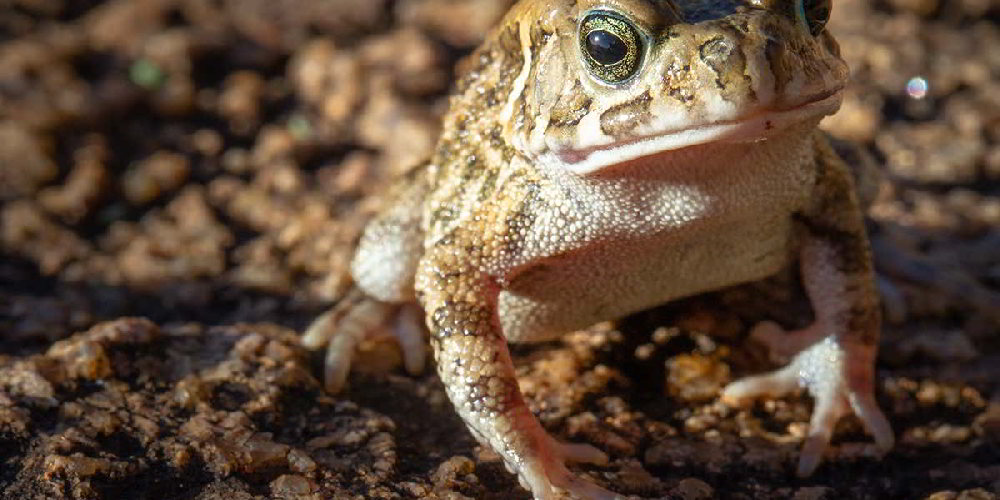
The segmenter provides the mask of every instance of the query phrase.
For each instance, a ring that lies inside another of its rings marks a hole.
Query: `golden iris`
[[[636,74],[640,66],[643,50],[642,38],[636,28],[624,18],[609,12],[600,11],[589,14],[583,21],[580,28],[580,42],[582,51],[589,69],[596,78],[610,84],[622,83]]]

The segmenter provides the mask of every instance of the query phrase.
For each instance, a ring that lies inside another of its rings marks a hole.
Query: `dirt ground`
[[[491,453],[479,447],[454,414],[435,375],[404,376],[393,345],[369,344],[345,394],[326,396],[317,381],[321,358],[298,345],[297,332],[345,293],[352,245],[375,205],[367,196],[426,155],[434,143],[455,63],[471,49],[509,4],[499,0],[0,0],[0,499],[26,499],[529,498]],[[832,27],[855,74],[842,111],[824,123],[830,133],[861,145],[886,168],[869,215],[886,316],[878,367],[878,396],[894,427],[899,444],[881,461],[872,457],[868,439],[854,420],[839,426],[834,449],[814,476],[797,480],[792,471],[811,408],[808,398],[762,402],[748,411],[729,409],[718,401],[719,388],[729,380],[775,366],[746,332],[761,318],[792,325],[807,323],[810,309],[792,280],[782,279],[694,298],[567,336],[564,341],[514,349],[522,387],[546,428],[562,438],[593,443],[613,456],[611,465],[576,470],[622,494],[685,499],[994,499],[1000,497],[1000,5],[994,0],[837,0]]]

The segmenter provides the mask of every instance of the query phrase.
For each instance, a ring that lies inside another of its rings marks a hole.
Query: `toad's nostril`
[[[730,64],[730,60],[736,48],[735,42],[725,37],[719,36],[708,41],[701,45],[699,50],[701,60],[718,73],[723,73]]]

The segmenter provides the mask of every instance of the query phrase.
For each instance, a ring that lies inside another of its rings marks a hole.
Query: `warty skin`
[[[368,224],[351,267],[356,290],[307,330],[305,344],[327,347],[326,384],[334,392],[344,386],[355,345],[385,321],[394,319],[408,371],[419,372],[425,363],[420,319],[427,328],[439,375],[456,410],[478,440],[495,450],[535,498],[615,498],[615,494],[572,474],[566,461],[607,462],[606,454],[588,445],[564,444],[549,436],[526,406],[515,378],[507,343],[539,341],[679,298],[764,278],[795,262],[799,267],[816,316],[813,325],[782,337],[796,355],[784,369],[730,383],[721,397],[733,406],[806,388],[817,401],[797,472],[808,476],[818,465],[838,418],[856,414],[883,452],[892,447],[893,435],[873,396],[874,360],[881,320],[867,239],[851,173],[816,128],[820,118],[837,110],[848,71],[831,36],[823,28],[829,2],[785,0],[524,0],[514,6],[479,49],[464,61],[434,157],[386,190],[383,210]]]

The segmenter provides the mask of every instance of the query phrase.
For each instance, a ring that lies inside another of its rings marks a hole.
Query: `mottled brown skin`
[[[604,462],[605,454],[589,446],[560,444],[549,436],[528,409],[518,389],[507,342],[539,341],[677,298],[768,277],[797,258],[817,318],[813,326],[786,335],[773,324],[761,325],[762,337],[779,338],[795,359],[781,371],[737,381],[725,389],[723,399],[733,404],[807,388],[817,402],[798,472],[806,476],[817,466],[839,417],[856,413],[883,452],[892,446],[892,434],[873,397],[873,366],[880,319],[867,240],[851,174],[816,128],[819,118],[836,110],[847,72],[832,38],[824,30],[812,33],[790,0],[578,0],[525,0],[516,5],[479,50],[465,61],[438,146],[429,162],[386,192],[384,210],[368,225],[351,268],[358,287],[346,302],[320,318],[305,335],[308,346],[328,345],[327,384],[332,391],[343,385],[355,345],[389,315],[403,307],[396,333],[405,348],[407,369],[419,372],[423,357],[409,302],[422,306],[439,374],[458,413],[479,440],[494,449],[536,498],[615,498],[612,493],[580,479],[565,469],[566,460]],[[596,77],[581,55],[579,20],[599,10],[628,20],[645,38],[643,63],[629,80],[609,83]]]

